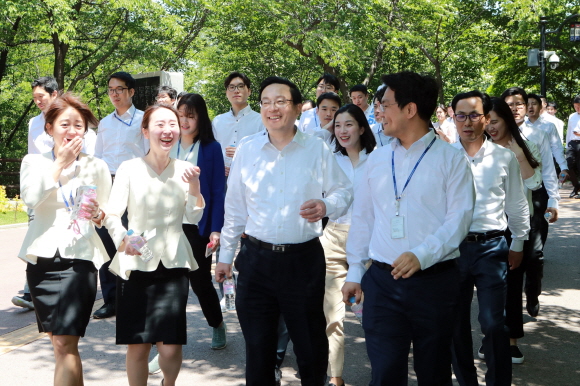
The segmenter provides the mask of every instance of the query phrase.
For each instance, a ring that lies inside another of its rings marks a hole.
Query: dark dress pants
[[[99,279],[104,302],[106,304],[115,304],[116,300],[116,276],[109,271],[109,266],[117,251],[117,249],[113,241],[108,232],[107,228],[103,226],[100,228],[96,228],[97,233],[101,239],[108,255],[111,260],[103,264],[99,270]],[[128,213],[126,210],[121,218],[122,224],[128,230]]]
[[[573,140],[568,143],[566,151],[566,158],[570,180],[576,190],[580,188],[580,184],[578,180],[578,175],[580,172],[580,140]]]
[[[361,284],[364,293],[363,326],[365,333],[367,352],[372,366],[372,379],[369,386],[406,386],[408,382],[408,358],[411,342],[413,343],[414,366],[419,386],[434,386],[451,385],[451,345],[459,285],[459,272],[456,264],[452,264],[447,268],[439,270],[428,269],[424,271],[419,271],[409,278],[395,280],[389,271],[372,264],[363,277]]]
[[[274,386],[279,321],[282,314],[294,347],[302,385],[322,386],[325,382],[328,359],[328,342],[325,331],[326,325],[323,309],[325,270],[325,259],[322,247],[316,238],[312,245],[305,249],[282,253],[264,249],[249,241],[244,243],[235,263],[238,273],[236,303],[236,308],[240,324],[246,343],[246,385],[251,386]]]
[[[474,365],[471,320],[471,307],[474,285],[477,289],[477,295],[479,307],[479,320],[483,336],[483,351],[485,355],[487,370],[485,378],[487,386],[511,386],[511,358],[509,348],[509,340],[505,320],[505,306],[507,287],[506,279],[508,260],[508,246],[504,237],[502,236],[482,242],[471,242],[463,241],[459,249],[461,254],[458,259],[460,274],[460,291],[457,317],[453,339],[453,367],[458,383],[462,386],[478,386],[477,373]]]
[[[217,293],[212,280],[212,273],[211,269],[212,261],[212,256],[205,257],[205,251],[209,241],[209,237],[200,236],[197,225],[187,224],[183,224],[183,230],[192,248],[193,254],[199,268],[189,272],[189,280],[193,291],[198,298],[200,306],[209,326],[216,328],[222,323],[223,317]]]
[[[531,229],[528,242],[532,245],[534,251],[526,263],[526,275],[524,289],[527,298],[536,301],[542,290],[541,283],[542,285],[544,262],[544,255],[543,251],[548,235],[549,225],[544,216],[547,206],[549,197],[544,185],[539,189],[532,192],[532,201],[534,209],[534,214],[530,220]]]

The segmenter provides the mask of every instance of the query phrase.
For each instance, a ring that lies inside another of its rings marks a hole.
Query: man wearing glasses
[[[321,219],[326,216],[335,219],[346,213],[352,199],[352,185],[336,161],[330,148],[320,138],[308,136],[295,128],[295,121],[302,109],[302,96],[295,84],[284,78],[268,77],[260,85],[261,117],[268,134],[252,136],[241,146],[232,165],[225,202],[225,220],[221,235],[221,256],[215,270],[216,281],[221,282],[232,276],[232,263],[239,238],[244,231],[248,236],[236,259],[238,273],[237,312],[246,345],[246,385],[251,386],[276,385],[274,371],[280,314],[284,318],[292,341],[298,364],[302,385],[323,386],[325,381],[328,359],[328,344],[323,306],[325,287],[325,257],[319,238],[322,234]]]
[[[249,78],[245,74],[238,72],[231,72],[224,81],[225,93],[231,105],[231,109],[226,113],[216,116],[212,122],[215,140],[221,145],[225,160],[225,175],[228,176],[231,163],[236,150],[241,140],[245,137],[264,130],[261,119],[260,114],[252,110],[248,103],[248,99],[251,94],[251,83]]]
[[[113,112],[101,120],[99,124],[95,149],[95,157],[105,160],[113,179],[118,168],[123,161],[145,156],[149,148],[149,141],[142,135],[141,124],[144,113],[133,105],[132,98],[135,93],[135,79],[127,72],[118,72],[109,76],[108,83],[108,94],[111,102],[115,108]],[[114,316],[116,312],[115,306],[116,296],[116,280],[114,275],[108,271],[110,260],[99,269],[99,278],[103,295],[104,305],[98,310],[94,312],[93,317],[99,319]],[[112,260],[116,252],[116,248],[105,227],[101,227],[97,232],[101,238],[109,256]],[[122,218],[123,226],[128,227],[126,213]]]
[[[299,130],[306,133],[314,133],[318,127],[322,126],[317,114],[318,108],[313,108],[302,113],[298,126]],[[338,78],[330,74],[325,73],[316,81],[316,98],[317,98],[324,93],[331,92],[338,94],[340,87]]]
[[[460,140],[452,145],[461,151],[469,162],[475,183],[476,198],[472,222],[467,236],[460,245],[458,262],[460,275],[458,314],[453,340],[453,368],[460,386],[478,385],[477,372],[474,365],[471,323],[471,306],[474,286],[476,287],[479,306],[479,319],[484,336],[482,350],[487,364],[486,385],[511,386],[511,360],[508,334],[505,325],[505,309],[507,286],[507,269],[514,270],[520,265],[523,257],[523,245],[529,234],[529,213],[518,162],[513,152],[488,140],[485,134],[485,127],[489,122],[492,103],[488,95],[475,90],[456,95],[452,102],[454,117]],[[509,225],[512,240],[509,250],[504,234]]]

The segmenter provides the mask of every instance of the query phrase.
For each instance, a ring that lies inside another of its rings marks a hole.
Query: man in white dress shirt
[[[108,83],[108,94],[111,102],[115,108],[113,112],[101,120],[99,124],[95,152],[95,156],[106,162],[113,179],[121,163],[134,158],[145,156],[149,148],[149,141],[142,135],[141,124],[144,112],[133,106],[132,99],[135,93],[136,80],[127,72],[118,72],[109,76]],[[116,289],[116,277],[109,270],[109,265],[116,252],[115,246],[106,228],[102,227],[96,231],[101,238],[111,260],[103,265],[99,271],[99,278],[103,295],[104,305],[93,314],[93,318],[106,318],[115,315]],[[128,227],[126,214],[122,217],[123,225]]]
[[[333,75],[326,73],[319,77],[316,83],[316,99],[323,93],[330,92],[338,93],[340,89],[340,84],[338,78]],[[306,133],[313,133],[320,124],[317,114],[317,107],[303,112],[300,118],[298,125],[299,130]]]
[[[541,116],[547,119],[552,121],[556,126],[556,128],[560,137],[565,144],[565,140],[563,132],[564,128],[564,122],[556,116],[558,108],[556,102],[548,102],[547,105],[546,110]]]
[[[513,270],[519,266],[523,257],[523,246],[530,230],[528,203],[523,191],[523,184],[518,162],[513,152],[486,139],[485,128],[489,121],[489,113],[492,108],[492,103],[488,95],[475,90],[456,95],[452,102],[454,117],[460,140],[452,145],[462,151],[471,166],[476,190],[476,201],[470,231],[459,247],[460,290],[458,312],[453,341],[453,368],[460,386],[478,386],[477,372],[474,365],[471,320],[471,307],[474,286],[476,287],[479,306],[479,320],[484,338],[481,352],[485,355],[487,370],[485,378],[487,385],[511,386],[511,361],[508,332],[505,323],[505,308],[507,288],[507,268]],[[509,247],[504,235],[509,225],[512,241]]]
[[[526,263],[526,275],[524,292],[527,300],[526,308],[529,314],[533,317],[537,316],[539,309],[539,302],[538,297],[541,292],[541,282],[543,275],[544,256],[543,251],[547,238],[549,227],[544,215],[549,212],[551,215],[550,224],[558,220],[558,202],[560,198],[558,187],[558,179],[555,168],[549,139],[546,133],[540,129],[535,129],[525,123],[525,115],[527,110],[528,96],[524,89],[517,87],[513,87],[506,90],[501,96],[511,109],[515,120],[524,138],[536,144],[541,153],[542,174],[543,186],[539,189],[532,192],[532,200],[534,211],[530,224],[532,229],[530,241],[534,246],[534,253]]]
[[[575,112],[570,115],[568,120],[566,140],[566,157],[570,173],[571,176],[573,172],[580,173],[580,94],[573,99],[573,105]],[[580,185],[576,184],[570,196],[580,200]]]
[[[374,125],[376,122],[374,115],[374,105],[369,105],[368,100],[369,95],[367,87],[363,84],[359,84],[352,87],[349,91],[349,96],[353,104],[354,104],[363,110],[364,113],[370,126]]]
[[[268,77],[260,86],[261,118],[267,129],[267,135],[256,135],[244,143],[235,156],[228,182],[225,204],[225,220],[221,235],[221,254],[215,272],[217,282],[222,282],[231,275],[233,258],[241,233],[249,235],[236,259],[238,274],[236,304],[238,316],[246,344],[246,381],[248,386],[275,385],[274,369],[276,360],[277,334],[280,314],[284,317],[296,354],[302,385],[322,386],[325,382],[328,359],[328,342],[325,331],[326,325],[323,309],[325,281],[325,256],[318,237],[322,235],[321,219],[326,216],[334,220],[346,213],[352,199],[352,186],[328,147],[321,139],[307,135],[296,129],[294,123],[302,108],[302,96],[296,85],[284,78]]]
[[[358,303],[364,291],[364,311],[363,326],[372,372],[371,386],[388,385],[408,385],[408,353],[413,343],[414,365],[419,385],[451,385],[451,344],[459,290],[458,247],[467,234],[471,223],[475,198],[472,173],[468,162],[461,152],[440,139],[429,129],[430,119],[436,107],[438,86],[433,78],[407,71],[384,76],[383,81],[387,86],[381,105],[386,134],[394,138],[388,145],[378,148],[369,155],[365,173],[355,191],[351,225],[347,242],[347,257],[349,268],[342,292],[346,304],[353,295]],[[365,270],[369,259],[373,263]]]
[[[231,109],[227,112],[219,115],[214,118],[212,122],[215,140],[221,145],[225,161],[225,175],[228,176],[231,162],[238,146],[242,139],[258,132],[264,130],[260,115],[256,112],[252,110],[248,103],[248,99],[251,94],[251,81],[245,74],[238,72],[231,72],[224,81],[225,93],[231,105]]]

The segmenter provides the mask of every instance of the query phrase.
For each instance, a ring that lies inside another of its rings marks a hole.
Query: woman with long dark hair
[[[329,340],[329,364],[327,373],[330,378],[330,383],[339,386],[345,385],[342,377],[344,362],[344,330],[345,306],[341,289],[345,282],[348,266],[346,258],[346,242],[351,220],[351,207],[346,214],[336,220],[328,222],[320,239],[325,252],[326,262],[326,268],[324,310],[327,324],[326,333]],[[368,156],[376,146],[376,141],[363,111],[357,106],[353,104],[346,104],[335,113],[331,139],[335,144],[335,156],[338,163],[353,184],[355,190]]]
[[[99,205],[105,208],[111,187],[111,179],[106,162],[81,152],[84,136],[90,125],[96,126],[98,121],[88,107],[77,97],[67,93],[57,98],[46,112],[45,132],[54,139],[54,148],[49,152],[42,154],[29,154],[23,159],[20,178],[22,199],[29,209],[34,209],[35,218],[30,225],[18,256],[28,263],[26,273],[39,330],[48,334],[54,349],[55,365],[54,384],[58,386],[83,386],[83,372],[78,346],[79,338],[84,336],[90,317],[97,290],[97,269],[109,259],[105,249],[93,226],[101,224],[104,214]],[[81,204],[81,218],[75,219],[74,210],[78,210],[75,199],[79,186],[96,185],[96,199],[88,199],[92,204]]]
[[[539,189],[542,185],[541,155],[536,145],[532,142],[523,139],[510,108],[502,98],[491,98],[493,107],[490,113],[490,122],[486,129],[491,138],[495,143],[512,150],[515,154],[519,164],[531,218],[534,213],[531,191]],[[539,240],[539,231],[532,222],[528,241],[524,242],[524,255],[521,265],[513,270],[508,270],[507,278],[506,323],[509,329],[512,363],[522,363],[524,358],[517,345],[517,339],[523,338],[522,292],[524,272],[527,274],[538,271],[532,268],[536,264],[534,240]],[[509,227],[506,231],[506,241],[511,242]],[[482,356],[481,348],[478,355]]]

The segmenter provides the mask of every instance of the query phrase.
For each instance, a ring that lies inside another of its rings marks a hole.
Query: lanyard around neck
[[[196,143],[195,141],[191,146],[184,160],[185,161],[187,161],[192,152],[194,147]],[[178,160],[179,158],[181,146],[181,138],[180,138],[178,143],[177,158]]]
[[[392,172],[394,188],[396,203],[396,216],[400,215],[399,214],[399,208],[401,197],[403,193],[408,185],[418,166],[437,138],[435,137],[424,151],[420,157],[409,175],[403,188],[400,195],[398,193],[395,171],[394,160],[394,150],[392,150]]]
[[[127,123],[121,119],[117,116],[116,112],[113,112],[114,117],[120,122],[129,127],[131,126],[137,109],[135,107],[133,114],[129,123]]]

